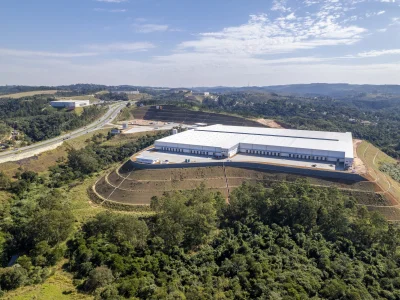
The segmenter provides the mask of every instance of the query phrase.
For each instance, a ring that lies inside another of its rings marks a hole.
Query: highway
[[[71,139],[76,138],[90,132],[95,131],[101,128],[108,123],[114,120],[118,115],[122,109],[126,106],[127,102],[121,103],[115,103],[109,106],[108,110],[101,118],[90,124],[84,127],[63,135],[47,140],[33,144],[29,146],[23,147],[9,151],[1,152],[0,155],[0,164],[8,161],[14,161],[30,157],[36,155],[54,148],[63,143],[63,141]]]

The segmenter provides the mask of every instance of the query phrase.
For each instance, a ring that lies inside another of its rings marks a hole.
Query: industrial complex
[[[74,109],[78,107],[83,107],[91,105],[89,100],[57,100],[55,101],[51,101],[50,103],[52,107],[57,108],[67,108]]]
[[[155,150],[162,152],[173,152],[177,154],[203,156],[218,158],[231,158],[238,154],[242,154],[263,157],[273,157],[285,159],[321,162],[328,162],[336,164],[342,164],[344,168],[348,168],[352,166],[354,157],[353,150],[352,135],[349,131],[345,133],[331,132],[298,130],[235,126],[215,125],[210,126],[201,127],[175,134],[159,140],[155,141]]]

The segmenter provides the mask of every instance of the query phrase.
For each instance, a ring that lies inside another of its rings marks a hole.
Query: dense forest
[[[229,206],[219,194],[209,194],[201,187],[191,192],[172,192],[161,198],[153,198],[152,207],[157,213],[153,218],[142,218],[114,213],[101,213],[85,224],[68,244],[69,268],[75,275],[80,290],[97,295],[100,299],[122,299],[126,298],[155,299],[398,299],[400,295],[400,284],[398,255],[396,249],[400,242],[400,232],[378,215],[369,213],[365,208],[357,206],[355,199],[345,197],[335,190],[326,192],[313,188],[303,181],[294,184],[282,183],[270,187],[243,185],[233,192]]]
[[[40,141],[58,136],[63,132],[73,130],[88,124],[101,116],[105,112],[105,108],[100,106],[93,106],[85,107],[81,115],[76,114],[74,111],[70,111],[63,109],[56,109],[51,107],[49,102],[55,99],[47,96],[32,96],[18,99],[12,99],[4,98],[0,99],[0,119],[9,126],[24,133],[27,141]]]

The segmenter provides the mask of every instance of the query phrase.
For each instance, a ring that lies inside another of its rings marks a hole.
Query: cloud
[[[94,11],[99,12],[103,12],[118,13],[123,13],[128,11],[125,9],[107,9],[99,8],[95,8]]]
[[[99,53],[91,52],[72,53],[56,52],[34,51],[19,50],[13,49],[12,49],[0,48],[0,54],[6,56],[28,57],[43,57],[64,58],[73,58],[82,57],[95,56]]]
[[[285,0],[274,0],[273,2],[273,6],[271,8],[272,11],[291,12],[291,8],[286,6],[287,1]]]
[[[317,12],[315,16],[297,17],[291,14],[285,18],[280,17],[271,21],[266,14],[251,15],[248,23],[237,26],[227,27],[220,31],[214,32],[209,32],[200,34],[199,39],[184,42],[179,45],[180,50],[238,55],[258,55],[284,53],[292,52],[301,49],[310,49],[323,46],[346,45],[350,45],[359,41],[367,30],[357,26],[344,26],[337,21],[338,17],[332,14],[331,10],[336,8],[325,8]]]
[[[169,30],[169,26],[164,24],[134,24],[134,28],[136,32],[141,33],[164,32]]]
[[[147,42],[136,42],[134,43],[121,43],[99,44],[95,44],[87,45],[87,48],[94,51],[103,52],[133,52],[146,51],[150,49],[155,48],[155,45],[151,43]]]
[[[377,11],[377,15],[381,15],[385,13],[385,11],[383,10],[378,12]]]
[[[128,2],[128,0],[95,0],[98,2],[113,3],[119,3]]]
[[[386,50],[374,50],[370,51],[362,52],[357,55],[359,57],[369,58],[370,57],[376,57],[386,55],[400,55],[400,49],[390,49]]]
[[[0,84],[54,85],[69,84],[78,82],[114,85],[123,84],[176,87],[181,86],[214,86],[218,85],[233,86],[247,86],[247,84],[260,86],[280,84],[323,82],[331,83],[344,82],[362,84],[399,84],[400,64],[367,64],[363,65],[339,64],[333,64],[324,62],[311,64],[299,63],[270,65],[260,64],[260,59],[245,57],[241,60],[235,60],[233,56],[227,57],[223,56],[219,58],[215,56],[216,62],[211,64],[202,64],[210,60],[209,54],[202,54],[193,59],[194,53],[178,55],[174,58],[169,57],[166,61],[157,59],[150,62],[143,62],[132,60],[109,60],[97,62],[86,61],[82,63],[74,62],[60,62],[26,59],[17,61],[0,59],[0,69],[8,71],[0,73]],[[180,62],[184,55],[188,56]]]

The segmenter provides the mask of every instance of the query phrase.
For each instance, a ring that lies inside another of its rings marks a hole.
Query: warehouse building
[[[256,156],[265,156],[314,161],[323,161],[335,163],[343,163],[344,167],[350,167],[354,160],[352,137],[350,132],[343,133],[333,132],[281,129],[217,125],[200,127],[170,136],[156,141],[155,144],[155,149],[159,151],[174,152],[185,154],[201,155],[219,158],[229,158],[239,154],[248,154]]]
[[[52,107],[57,108],[69,108],[73,109],[78,107],[82,107],[89,106],[90,104],[90,100],[58,100],[54,101],[51,101],[50,103]]]

